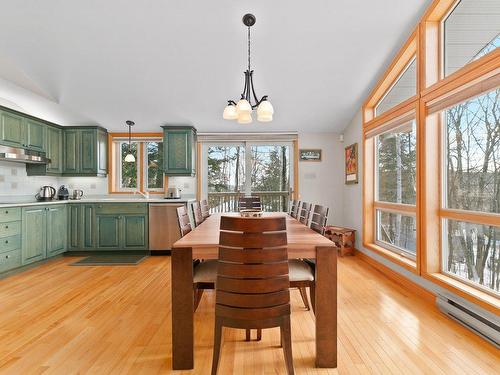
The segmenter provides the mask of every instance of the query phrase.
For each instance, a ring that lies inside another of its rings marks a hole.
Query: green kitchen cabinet
[[[162,126],[163,130],[164,160],[164,171],[166,175],[173,176],[195,176],[196,156],[196,129],[191,126]]]
[[[63,130],[56,127],[48,126],[47,129],[46,153],[47,157],[51,160],[49,164],[47,164],[46,169],[47,173],[57,175],[62,173],[63,168]]]
[[[103,128],[97,127],[70,127],[64,129],[64,141],[63,152],[64,156],[63,169],[63,175],[74,176],[105,176],[107,173],[107,133]]]
[[[24,265],[45,259],[47,255],[47,246],[46,242],[47,238],[47,206],[35,206],[33,207],[23,208],[22,213],[22,264]]]
[[[69,212],[68,216],[69,220],[68,231],[68,251],[91,250],[95,248],[95,204],[88,204],[78,203],[76,204],[70,204],[68,207]]]
[[[21,257],[23,266],[61,253],[66,251],[67,245],[67,224],[68,220],[67,209],[65,205],[60,205],[34,206],[22,208],[22,246]]]
[[[118,215],[97,215],[96,219],[97,227],[97,248],[101,250],[120,250],[121,240],[121,223],[122,217]]]
[[[20,147],[25,147],[26,143],[25,141],[26,135],[26,126],[24,117],[23,116],[7,111],[3,110],[0,112],[1,132],[0,141],[4,144],[9,146]]]
[[[47,225],[47,258],[65,252],[67,248],[67,226],[68,222],[67,205],[52,205],[47,207],[47,213],[46,211],[47,219],[46,223]]]
[[[26,121],[25,146],[32,150],[41,151],[45,151],[46,124],[32,119],[27,118]]]

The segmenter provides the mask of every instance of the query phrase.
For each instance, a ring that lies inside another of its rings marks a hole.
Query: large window
[[[444,75],[447,76],[469,63],[491,52],[500,46],[500,2],[488,0],[459,0],[450,12],[443,22],[444,38]]]
[[[416,140],[415,121],[412,120],[376,136],[375,158],[376,162],[376,212],[376,242],[380,245],[403,256],[415,259],[416,255],[416,222],[414,213],[408,214],[408,210],[415,211],[416,197]]]
[[[204,144],[203,151],[206,164],[204,168],[204,183],[210,206],[213,211],[236,211],[238,198],[242,196],[260,196],[264,211],[287,211],[290,195],[290,182],[293,177],[293,167],[290,162],[292,150],[291,143],[260,143],[240,142],[234,143]]]
[[[147,192],[163,192],[164,177],[163,170],[163,144],[161,140],[153,139],[134,139],[129,148],[128,140],[113,140],[113,174],[112,178],[114,182],[113,192],[134,192],[138,191]],[[135,162],[124,161],[126,156],[130,152],[134,156]]]
[[[468,213],[481,212],[500,216],[500,88],[454,106],[443,112],[444,171],[443,176],[443,201],[444,215],[450,210],[460,213],[466,219]],[[460,278],[499,293],[500,275],[500,227],[474,222],[470,219],[466,221],[449,219],[445,217],[443,221],[443,256],[442,261],[443,272]]]

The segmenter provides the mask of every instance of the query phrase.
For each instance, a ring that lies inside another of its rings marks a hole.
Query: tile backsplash
[[[66,185],[70,191],[73,189],[82,189],[88,195],[99,195],[108,193],[107,178],[99,177],[65,177],[43,176],[27,176],[25,164],[10,162],[0,162],[0,195],[17,195],[21,196],[36,194],[41,186],[48,185],[52,186],[57,189],[61,185]]]

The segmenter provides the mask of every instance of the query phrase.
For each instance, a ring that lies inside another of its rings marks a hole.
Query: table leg
[[[194,365],[194,329],[193,316],[194,312],[193,303],[194,299],[193,294],[193,279],[192,248],[173,248],[171,258],[171,273],[172,319],[172,365],[174,370],[189,369],[193,369]]]
[[[337,249],[330,247],[316,247],[316,305],[315,309],[316,325],[316,366],[324,368],[337,368]]]

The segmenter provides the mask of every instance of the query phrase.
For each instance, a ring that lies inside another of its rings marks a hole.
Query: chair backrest
[[[204,220],[210,216],[209,207],[208,203],[206,199],[205,199],[200,202],[201,208],[202,216]]]
[[[320,234],[324,235],[326,223],[327,223],[329,209],[330,208],[319,205],[315,205],[312,215],[311,220],[310,227],[315,231]]]
[[[192,229],[190,221],[187,210],[185,206],[181,206],[176,209],[177,213],[178,221],[181,237],[185,236],[187,233],[191,232]]]
[[[194,201],[196,202],[192,202],[191,204],[195,226],[196,227],[203,223],[204,219],[202,215],[202,213],[201,206],[199,201]]]
[[[310,203],[302,202],[302,206],[300,211],[299,220],[302,223],[306,225],[308,225],[310,214],[312,208],[312,204]]]
[[[239,210],[248,209],[261,209],[261,202],[260,197],[253,196],[251,197],[240,197],[238,202]]]
[[[296,219],[297,219],[298,215],[298,214],[300,207],[301,202],[297,200],[293,200],[291,204],[290,212],[290,216]]]
[[[278,318],[290,314],[290,306],[286,222],[285,217],[262,218],[247,218],[222,216],[220,226],[219,249],[219,256],[216,287],[216,316],[227,318],[238,321],[266,321],[270,328]],[[258,328],[254,326],[245,328]]]

